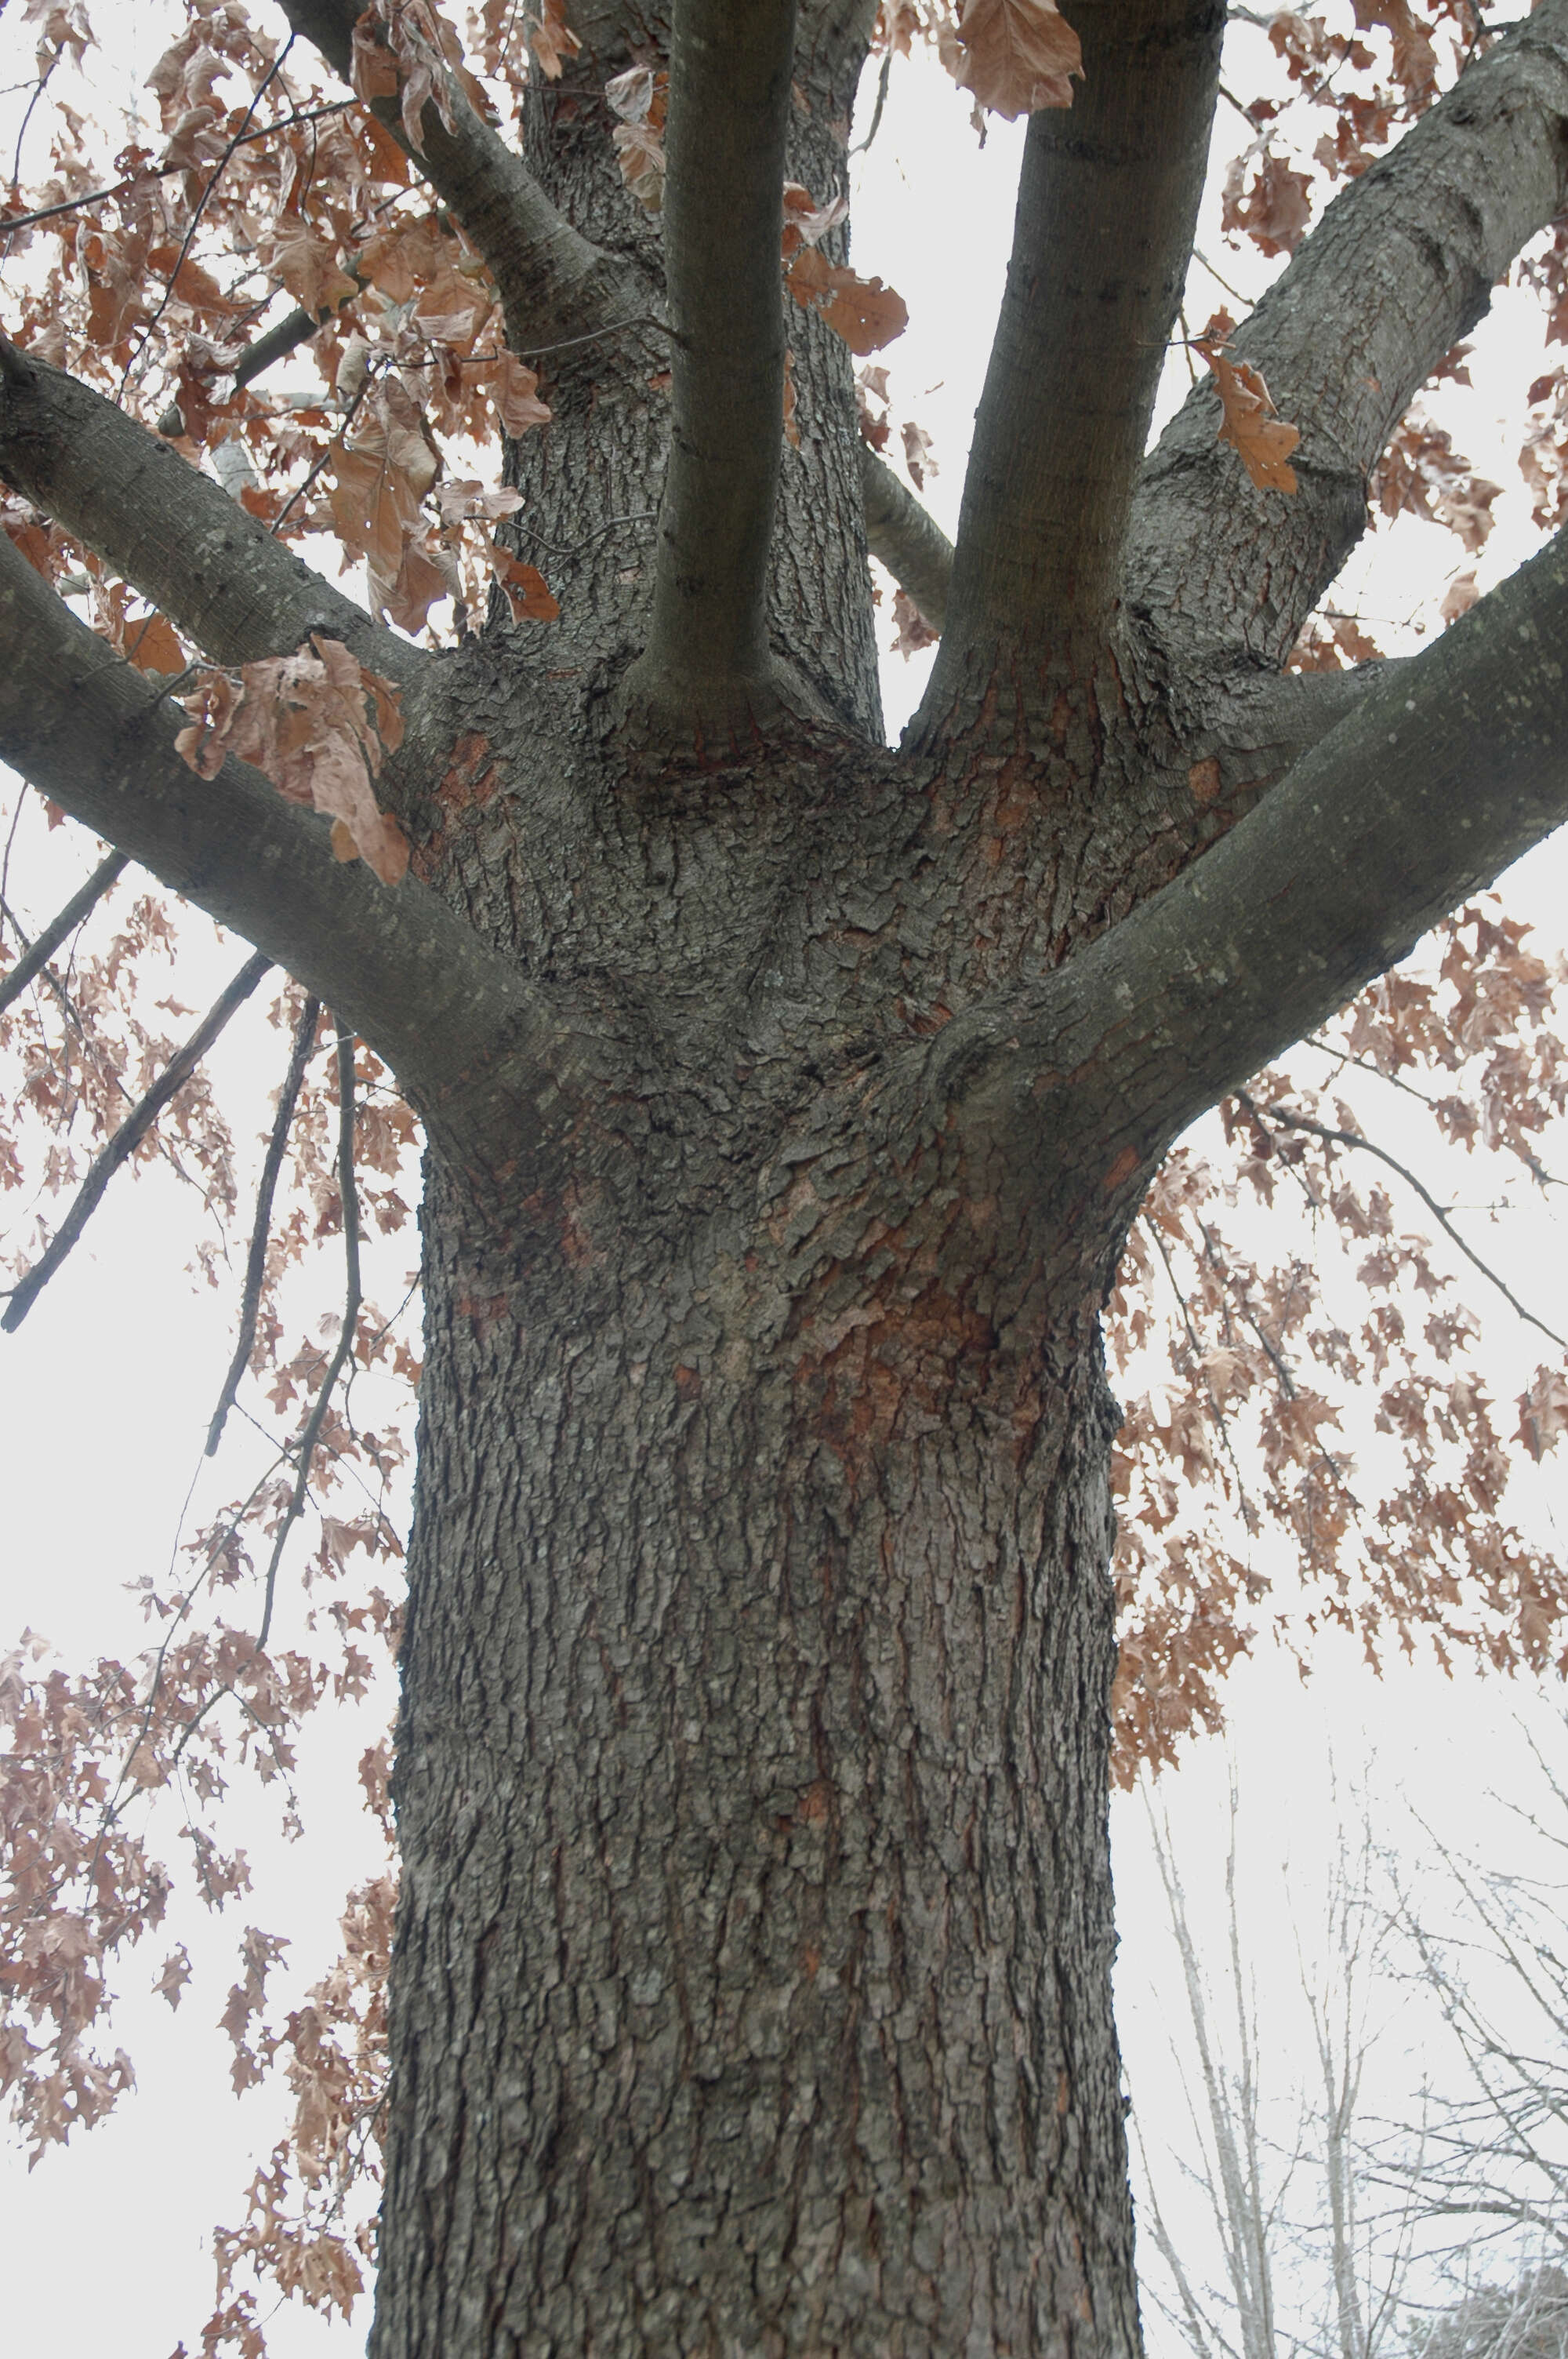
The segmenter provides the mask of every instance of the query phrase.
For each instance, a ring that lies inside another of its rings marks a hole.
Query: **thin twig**
[[[235,1348],[209,1430],[205,1454],[214,1456],[253,1348],[269,1240],[274,1197],[306,1069],[315,1041],[320,1012],[320,1000],[308,996],[295,1031],[291,1056],[280,1094],[258,1189]]]
[[[1307,1117],[1288,1113],[1276,1105],[1262,1110],[1244,1093],[1238,1093],[1236,1099],[1260,1120],[1267,1119],[1317,1136],[1323,1140],[1367,1151],[1401,1177],[1421,1198],[1451,1241],[1526,1322],[1541,1332],[1561,1349],[1568,1352],[1568,1341],[1527,1309],[1501,1278],[1469,1245],[1449,1217],[1417,1176],[1387,1151],[1361,1135],[1318,1123]]]
[[[871,121],[865,138],[849,152],[852,155],[863,154],[870,149],[878,133],[888,96],[893,51],[891,43],[884,56],[879,75],[878,89]]]
[[[272,962],[256,951],[238,973],[189,1039],[144,1096],[93,1163],[65,1219],[41,1257],[11,1291],[9,1304],[0,1321],[0,1330],[11,1333],[19,1327],[37,1297],[73,1248],[116,1169],[128,1159],[166,1105],[183,1086],[241,1004],[253,993]]]
[[[359,1218],[354,1170],[355,1083],[352,1033],[339,1027],[336,1043],[340,1098],[339,1176],[346,1274],[345,1305],[340,1336],[300,1440],[296,1482],[286,1515],[276,1535],[266,1571],[263,1616],[254,1648],[258,1655],[265,1650],[273,1615],[277,1571],[288,1535],[302,1511],[316,1448],[338,1377],[353,1349],[356,1322],[362,1301]]]
[[[198,198],[157,309],[146,324],[139,353],[147,353],[152,335],[174,297],[178,275],[189,255],[209,200],[216,190],[232,158],[250,131],[256,108],[275,78],[281,72],[297,37],[291,32],[252,96],[238,133],[229,141],[215,164]],[[127,361],[121,381],[120,395],[124,395],[135,361]]]
[[[656,511],[641,511],[612,517],[577,544],[565,547],[551,543],[526,527],[513,521],[513,530],[549,554],[561,558],[574,557],[612,530],[623,525],[656,522]]]
[[[0,982],[0,1012],[4,1011],[33,982],[64,938],[81,923],[126,867],[127,856],[115,852],[105,858],[52,920],[45,928]]]
[[[344,438],[368,391],[378,379],[379,372],[372,366],[353,397],[341,420],[337,433],[318,456],[301,483],[292,494],[269,527],[270,535],[276,536],[294,507],[306,496]]]
[[[146,168],[105,188],[19,215],[0,217],[0,236],[59,217],[127,193],[146,181],[177,176],[190,169],[187,163]],[[248,144],[287,130],[352,110],[363,103],[356,98],[302,111],[266,125],[258,125],[236,138],[235,145]]]

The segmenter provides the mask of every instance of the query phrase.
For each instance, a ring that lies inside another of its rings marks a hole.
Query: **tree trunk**
[[[1133,2353],[1137,2335],[1119,2070],[1108,1990],[1113,1940],[1107,1822],[1108,1702],[1114,1652],[1107,1458],[1115,1423],[1089,1306],[1019,1282],[981,1209],[945,1201],[917,1227],[889,1225],[861,1185],[822,1201],[810,1172],[781,1165],[737,1178],[730,1203],[628,1229],[592,1208],[492,1207],[436,1169],[426,1210],[428,1346],[398,1777],[405,1886],[395,1971],[393,2133],[375,2359],[492,2354]]]

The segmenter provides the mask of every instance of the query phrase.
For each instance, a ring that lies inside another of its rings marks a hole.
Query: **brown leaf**
[[[505,433],[516,440],[531,429],[549,423],[552,414],[548,407],[537,398],[538,374],[509,352],[501,355],[492,385],[492,397]]]
[[[176,675],[186,668],[186,657],[171,626],[162,614],[154,614],[144,620],[128,624],[125,652],[129,661],[140,670],[163,675]]]
[[[1283,158],[1271,152],[1265,155],[1244,202],[1241,194],[1247,158],[1237,158],[1227,176],[1222,195],[1222,226],[1228,232],[1244,231],[1266,255],[1294,252],[1310,223],[1309,177],[1290,168]]]
[[[1297,490],[1297,478],[1287,459],[1301,440],[1299,429],[1278,418],[1260,372],[1199,341],[1196,347],[1215,375],[1224,412],[1218,438],[1236,447],[1252,481],[1259,488],[1276,488],[1289,495]]]
[[[537,569],[492,543],[486,553],[492,571],[508,598],[514,620],[552,621],[559,617],[560,608]]]
[[[1478,602],[1480,595],[1476,573],[1473,569],[1457,575],[1450,583],[1440,603],[1439,614],[1445,625],[1457,620]]]
[[[580,52],[581,41],[566,22],[564,0],[544,0],[541,20],[529,28],[528,41],[545,76],[551,80],[559,79],[565,60]]]
[[[1009,120],[1045,108],[1071,105],[1070,76],[1084,76],[1078,38],[1050,0],[965,0],[957,25],[957,55],[944,57],[959,85],[971,91],[980,104]]]
[[[806,309],[815,310],[856,354],[865,355],[886,345],[902,334],[908,321],[907,308],[900,297],[879,278],[863,279],[849,267],[831,265],[815,247],[802,247],[785,273],[785,284],[795,300]]]
[[[921,649],[935,644],[940,635],[929,624],[905,592],[901,589],[894,593],[893,614],[898,632],[894,641],[894,652],[906,658]]]

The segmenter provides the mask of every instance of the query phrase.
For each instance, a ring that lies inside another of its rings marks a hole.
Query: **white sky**
[[[11,2348],[49,2348],[54,2359],[97,2359],[107,2332],[123,2359],[160,2359],[198,2336],[211,2299],[208,2237],[215,2218],[235,2223],[250,2169],[276,2134],[277,2093],[229,2096],[226,2042],[215,2027],[243,1924],[289,1931],[296,1944],[279,1990],[304,1987],[335,1953],[334,1916],[347,1885],[375,1864],[356,1811],[351,1764],[374,1729],[348,1712],[307,1735],[300,1782],[309,1795],[308,1841],[291,1851],[272,1837],[269,1807],[252,1810],[255,1897],[216,1924],[179,1919],[197,1972],[178,2015],[136,1995],[170,1947],[155,1935],[124,1973],[124,2037],[136,2061],[139,2090],[105,2125],[28,2175],[18,2161],[0,2164],[0,2281]],[[162,1172],[112,1190],[89,1235],[17,1336],[0,1343],[0,1431],[7,1514],[0,1647],[26,1622],[49,1634],[69,1661],[141,1640],[123,1583],[166,1567],[230,1342],[231,1294],[195,1294],[182,1274],[190,1215],[186,1195]],[[1288,1894],[1309,1886],[1325,1844],[1329,1754],[1351,1776],[1375,1750],[1382,1791],[1407,1785],[1455,1844],[1495,1840],[1479,1764],[1506,1784],[1520,1757],[1510,1718],[1519,1698],[1465,1671],[1451,1685],[1429,1669],[1398,1668],[1378,1683],[1344,1647],[1330,1649],[1310,1687],[1275,1660],[1243,1668],[1231,1685],[1231,1742],[1248,1799],[1250,1886],[1266,1981],[1285,1996],[1295,1966]],[[993,125],[982,151],[967,124],[967,104],[932,63],[898,63],[877,144],[856,166],[855,261],[910,300],[911,327],[890,353],[894,430],[908,416],[931,431],[939,471],[925,495],[950,533],[1008,249],[1022,126]],[[1479,578],[1487,587],[1535,544],[1516,472],[1519,389],[1539,364],[1540,319],[1529,299],[1503,295],[1478,338],[1473,394],[1444,394],[1456,445],[1507,488]],[[1180,2130],[1162,2041],[1170,1985],[1148,1981],[1162,1952],[1161,1913],[1136,1819],[1119,1802],[1116,1821],[1123,1948],[1119,1976],[1130,2070],[1142,2110]],[[1413,521],[1357,560],[1336,602],[1379,617],[1406,617],[1465,562],[1448,538]],[[1193,1847],[1212,1829],[1225,1776],[1223,1748],[1201,1744],[1164,1791]],[[361,2347],[364,2321],[330,2329],[293,2306],[268,2331],[276,2359],[323,2359]],[[1540,1223],[1484,1245],[1565,1302],[1560,1233]],[[1549,847],[1509,881],[1509,901],[1563,938],[1563,854]],[[1198,245],[1232,284],[1255,297],[1277,266],[1224,246],[1210,201]],[[929,658],[889,664],[883,688],[893,734],[917,700]],[[221,1060],[237,1077],[254,1073],[265,1030],[254,1007],[238,1017]],[[14,17],[0,28],[0,85],[25,73],[31,39]],[[1541,1357],[1540,1338],[1521,1347],[1500,1309],[1496,1319],[1502,1397],[1516,1359]],[[1195,327],[1223,298],[1196,265],[1190,308]],[[137,55],[155,55],[151,8],[135,11]],[[238,962],[215,949],[201,955],[216,984]],[[1296,2055],[1285,2009],[1274,2044],[1286,2065]],[[1418,2077],[1424,2059],[1400,2050],[1389,2071]],[[1171,370],[1168,408],[1185,390],[1179,357]],[[202,985],[181,975],[180,997],[201,1003]],[[1227,155],[1240,126],[1231,117],[1217,131]],[[40,917],[58,897],[40,885],[32,909]],[[1390,650],[1416,643],[1379,625]],[[278,1043],[266,1035],[267,1087]]]

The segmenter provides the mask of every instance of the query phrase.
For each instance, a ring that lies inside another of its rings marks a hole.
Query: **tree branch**
[[[1124,594],[1184,665],[1279,667],[1365,527],[1367,479],[1418,388],[1488,308],[1490,290],[1524,244],[1568,204],[1568,0],[1543,0],[1381,159],[1341,193],[1231,344],[1235,353],[1263,371],[1279,412],[1301,429],[1295,496],[1253,489],[1234,450],[1218,444],[1219,398],[1206,384],[1195,390],[1149,460],[1138,495],[1129,544]]]
[[[282,545],[222,490],[111,401],[61,370],[6,346],[17,366],[6,368],[0,396],[0,476],[103,557],[216,662],[232,665],[296,650],[316,630],[341,640],[363,662],[404,684],[428,672],[431,659],[379,624]]]
[[[10,1291],[10,1301],[0,1321],[0,1329],[11,1333],[19,1327],[39,1293],[74,1248],[115,1171],[130,1158],[164,1108],[183,1087],[238,1008],[252,994],[272,962],[258,951],[248,960],[223,992],[198,1028],[137,1103],[93,1162],[65,1218],[42,1256]]]
[[[37,938],[28,945],[15,965],[0,978],[0,1012],[4,1012],[40,973],[65,937],[82,922],[128,864],[124,854],[115,852],[105,858]]]
[[[926,1090],[966,1100],[981,1125],[1002,1138],[1014,1166],[1065,1172],[1087,1191],[1137,1194],[1166,1147],[1195,1117],[1321,1023],[1410,951],[1423,931],[1568,818],[1568,676],[1556,655],[1568,630],[1568,534],[1561,536],[1419,656],[1379,681],[1271,794],[1196,864],[1026,995],[965,1012],[931,1043]]]
[[[1019,192],[1013,248],[964,491],[947,624],[926,704],[931,711],[946,702],[974,657],[989,679],[1001,647],[1034,647],[1102,626],[1119,584],[1124,533],[1170,332],[1180,302],[1204,178],[1226,10],[1214,0],[1081,0],[1071,19],[1082,40],[1086,78],[1069,110],[1042,110],[1030,122]]]
[[[630,322],[647,310],[646,293],[624,265],[584,239],[560,214],[518,158],[453,82],[447,95],[453,125],[449,131],[433,103],[427,102],[421,121],[422,147],[413,148],[405,135],[397,97],[377,98],[370,110],[404,148],[456,219],[491,270],[502,299],[508,343],[520,353],[548,342]],[[308,38],[343,81],[351,80],[352,35],[362,0],[283,0],[283,12],[295,31]]]
[[[931,627],[940,634],[944,630],[954,548],[926,508],[863,440],[859,449],[867,547],[912,600]]]
[[[702,729],[739,724],[773,673],[765,628],[766,569],[782,449],[784,335],[780,273],[784,166],[795,21],[795,0],[753,0],[741,10],[722,0],[676,0],[672,38],[664,227],[673,343],[672,422],[648,645],[632,677],[632,693],[658,712]]]
[[[70,814],[260,949],[331,1006],[387,1062],[425,1118],[462,1152],[541,1162],[571,1106],[594,1086],[577,1072],[589,1052],[568,1021],[428,888],[409,876],[395,889],[382,886],[362,863],[334,860],[326,821],[287,801],[255,772],[231,759],[214,781],[198,778],[173,748],[178,721],[163,695],[74,617],[7,539],[0,535],[0,629],[7,657],[0,674],[0,756]]]
[[[1535,1327],[1562,1350],[1568,1351],[1568,1341],[1525,1307],[1498,1273],[1471,1247],[1453,1221],[1415,1173],[1376,1142],[1357,1133],[1323,1124],[1275,1103],[1261,1107],[1245,1092],[1237,1093],[1238,1100],[1260,1124],[1268,1122],[1314,1136],[1325,1143],[1341,1145],[1368,1153],[1400,1176],[1416,1192],[1450,1240],[1496,1289],[1524,1321]]]

